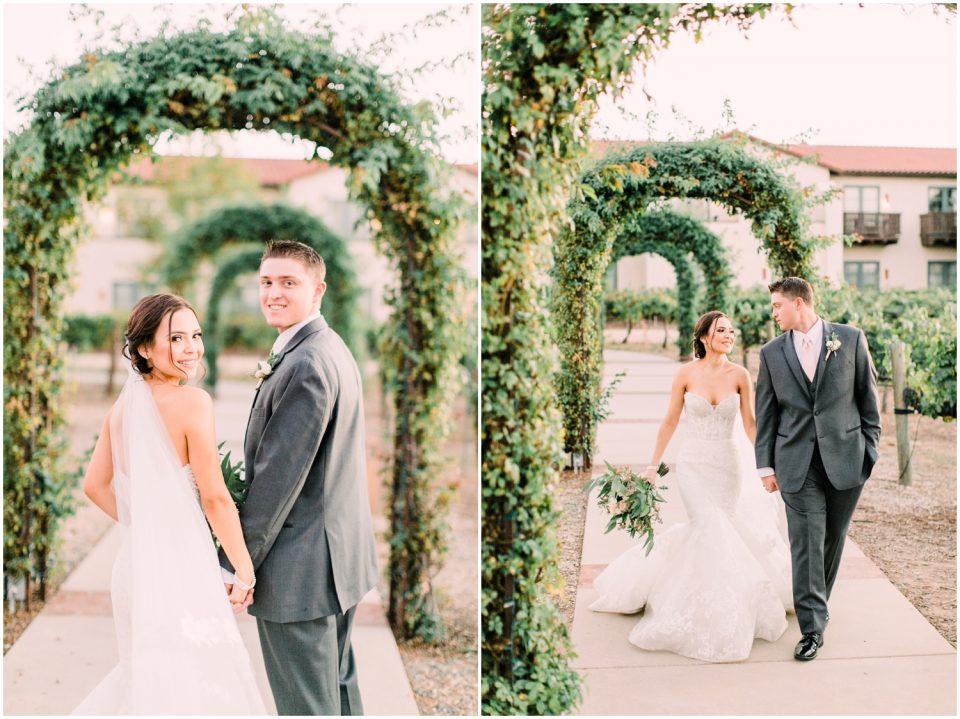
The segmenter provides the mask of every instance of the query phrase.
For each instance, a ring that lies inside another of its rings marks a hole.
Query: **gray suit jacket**
[[[824,335],[815,378],[815,391],[811,392],[793,344],[792,332],[784,333],[761,348],[756,394],[757,433],[755,447],[757,466],[774,468],[779,486],[785,492],[800,491],[809,468],[816,442],[829,480],[836,489],[850,489],[865,482],[877,460],[881,428],[876,386],[876,373],[864,333],[856,327],[823,321]],[[826,342],[835,334],[842,344],[837,352],[826,359]]]
[[[295,622],[341,613],[353,606],[377,583],[378,573],[368,496],[361,378],[356,362],[342,340],[321,317],[300,329],[275,360],[272,373],[263,381],[255,396],[245,435],[245,464],[249,493],[240,513],[244,537],[258,577],[251,614],[273,622]]]

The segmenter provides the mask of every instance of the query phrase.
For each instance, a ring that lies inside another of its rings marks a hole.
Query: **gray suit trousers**
[[[307,621],[278,623],[256,618],[266,670],[279,715],[303,716],[330,715],[359,715],[363,713],[358,684],[356,666],[350,638],[353,621],[357,607],[353,606],[344,614],[326,616]]]
[[[862,490],[862,485],[850,489],[838,490],[829,481],[820,458],[819,450],[815,449],[811,464],[801,488],[795,492],[780,491],[786,508],[792,563],[794,606],[802,634],[823,633],[826,623],[827,605],[838,571],[847,531]]]

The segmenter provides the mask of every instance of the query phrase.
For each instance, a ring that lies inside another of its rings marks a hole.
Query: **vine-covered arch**
[[[398,420],[392,464],[390,621],[400,635],[429,631],[436,620],[427,572],[443,552],[443,511],[436,501],[434,489],[462,344],[463,280],[454,246],[463,203],[443,186],[444,168],[435,150],[434,119],[427,108],[407,106],[394,81],[372,65],[336,50],[330,33],[309,34],[287,28],[271,11],[256,7],[240,17],[232,28],[219,34],[206,27],[89,52],[77,63],[62,69],[22,105],[33,114],[29,126],[7,138],[4,154],[5,227],[4,260],[5,561],[10,576],[43,578],[69,486],[57,486],[59,453],[62,308],[74,247],[83,234],[83,203],[102,198],[113,175],[135,155],[147,154],[162,135],[214,130],[273,129],[329,149],[329,163],[349,169],[349,194],[365,208],[375,242],[397,270],[400,286],[386,298],[392,312],[383,354]]]
[[[239,205],[220,208],[181,229],[165,262],[164,271],[168,285],[181,294],[190,285],[202,260],[220,258],[207,301],[205,323],[205,352],[209,370],[206,380],[208,386],[215,387],[218,377],[220,303],[225,293],[231,289],[237,276],[245,273],[256,272],[266,243],[272,240],[297,240],[314,248],[325,260],[327,289],[321,309],[330,324],[351,348],[355,349],[355,307],[357,294],[356,277],[345,241],[333,232],[319,219],[303,209],[280,203],[267,205]],[[238,251],[224,259],[223,251],[232,248]]]
[[[559,345],[564,358],[558,380],[558,397],[564,416],[566,450],[583,455],[585,467],[591,464],[601,392],[602,333],[597,308],[602,303],[603,278],[609,263],[617,255],[616,244],[638,230],[648,230],[665,241],[688,247],[701,261],[708,291],[726,287],[731,276],[718,238],[693,219],[661,210],[647,214],[648,208],[667,198],[707,199],[748,217],[773,269],[782,274],[809,276],[814,242],[807,234],[808,220],[803,192],[766,160],[748,153],[739,142],[715,139],[693,142],[643,145],[608,155],[582,174],[583,197],[571,203],[570,212],[574,226],[561,237],[556,250],[558,268],[576,267],[576,272],[558,272],[559,324]],[[711,308],[726,309],[726,292],[712,297]],[[681,327],[681,342],[689,336]],[[566,260],[567,254],[577,259],[572,264]],[[693,305],[685,310],[695,314]]]
[[[729,265],[729,258],[720,238],[701,223],[691,217],[667,209],[631,216],[624,220],[619,232],[614,239],[610,262],[615,263],[625,257],[652,251],[640,248],[649,246],[649,241],[676,246],[690,255],[701,271],[704,285],[703,304],[709,308],[723,309],[727,306],[729,289],[732,276]]]
[[[591,256],[589,247],[578,244],[578,232],[565,232],[555,250],[557,284],[552,310],[561,357],[556,383],[558,400],[563,414],[564,436],[564,452],[580,454],[589,467],[593,448],[601,393],[600,363],[602,358],[602,293],[590,293],[592,272],[603,277],[609,265],[625,257],[647,253],[658,254],[671,263],[676,274],[678,297],[678,348],[681,358],[689,356],[692,347],[689,340],[692,334],[698,309],[696,301],[698,294],[692,263],[699,266],[705,282],[705,303],[709,307],[725,308],[728,287],[731,277],[721,240],[698,221],[668,209],[630,216],[622,222],[612,240],[611,250]],[[595,317],[594,322],[585,324],[580,319],[585,316]]]

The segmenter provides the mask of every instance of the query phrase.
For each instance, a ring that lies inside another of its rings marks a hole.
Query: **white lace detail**
[[[739,405],[740,395],[736,394],[728,396],[715,405],[710,404],[706,399],[693,393],[687,392],[684,398],[685,410],[691,437],[695,439],[708,440],[733,440],[734,425],[733,420],[739,412]]]
[[[190,464],[185,464],[183,467],[191,488],[198,503],[200,502],[200,494],[196,478]]]
[[[747,467],[742,442],[747,442],[739,422],[739,395],[732,395],[713,405],[698,395],[686,393],[685,406],[689,435],[678,456],[675,479],[690,520],[659,533],[649,557],[640,544],[620,556],[593,581],[599,596],[590,609],[631,614],[644,609],[644,614],[629,635],[630,642],[646,650],[666,650],[703,661],[718,662],[738,661],[748,658],[755,637],[775,642],[787,627],[785,611],[792,609],[789,549],[777,528],[775,505],[746,491],[749,506],[742,501],[741,486],[751,480],[752,464]]]

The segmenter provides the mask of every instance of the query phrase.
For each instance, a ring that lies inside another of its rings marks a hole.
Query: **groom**
[[[876,374],[863,331],[851,326],[828,323],[816,315],[812,287],[802,278],[788,277],[769,285],[773,316],[784,333],[761,348],[756,395],[757,434],[755,446],[757,466],[765,488],[770,492],[780,489],[786,508],[792,563],[794,604],[802,635],[793,655],[800,661],[813,660],[823,642],[823,633],[829,617],[827,603],[837,575],[846,533],[863,486],[877,460],[881,427],[876,388]]]
[[[367,491],[361,377],[352,353],[319,312],[326,285],[324,261],[315,250],[297,241],[274,241],[267,246],[260,263],[260,305],[268,324],[280,332],[271,352],[270,367],[258,387],[248,421],[245,438],[245,468],[249,491],[239,516],[256,574],[256,598],[249,611],[256,619],[269,682],[280,715],[360,715],[362,710],[350,634],[358,602],[379,580]]]

